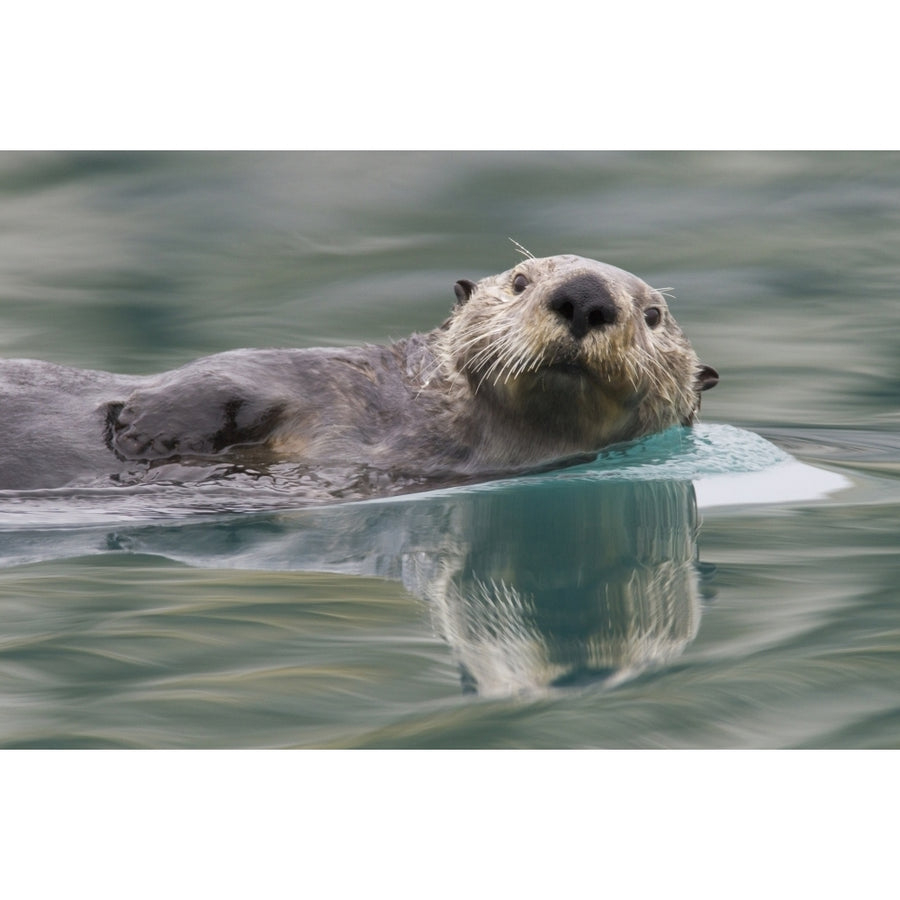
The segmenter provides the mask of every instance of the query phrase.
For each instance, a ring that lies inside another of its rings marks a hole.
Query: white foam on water
[[[694,482],[696,499],[699,508],[745,505],[768,504],[775,505],[794,502],[820,500],[851,486],[851,481],[840,474],[808,465],[792,459],[760,472],[750,472],[716,475],[699,479]]]

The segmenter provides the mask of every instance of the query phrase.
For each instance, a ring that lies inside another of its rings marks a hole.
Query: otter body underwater
[[[259,473],[284,462],[305,468],[361,467],[413,480],[452,483],[546,468],[592,457],[605,446],[696,421],[700,393],[718,381],[716,370],[701,365],[660,293],[626,271],[583,257],[528,258],[503,274],[456,284],[457,306],[439,328],[380,347],[238,350],[212,355],[158,376],[131,376],[70,368],[33,360],[0,360],[0,488],[20,490],[158,480],[164,471],[199,475],[227,469]]]

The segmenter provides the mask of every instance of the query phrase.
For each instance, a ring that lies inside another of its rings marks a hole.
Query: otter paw
[[[108,442],[113,452],[126,459],[143,460],[168,458],[200,450],[190,438],[184,423],[178,421],[178,417],[168,406],[151,403],[144,407],[138,394],[125,403],[110,405],[107,423]]]

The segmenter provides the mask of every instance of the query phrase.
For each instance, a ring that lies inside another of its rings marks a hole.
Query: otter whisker
[[[497,364],[496,360],[491,366],[491,367],[484,371],[476,386],[474,390],[476,394],[481,388],[485,381],[488,377]],[[496,384],[496,380],[494,383]]]
[[[640,384],[641,379],[638,375],[642,375],[645,382],[649,382],[651,386],[664,395],[668,396],[668,393],[663,384],[655,368],[656,364],[653,358],[643,347],[635,346],[634,351],[639,357],[644,366],[640,367],[634,365],[635,372],[632,376],[636,387]]]
[[[495,362],[499,359],[500,348],[493,346],[489,346],[476,353],[467,363],[467,367],[475,371],[480,370],[484,364],[493,358]]]
[[[527,348],[522,348],[519,354],[510,361],[505,381],[517,378],[527,371],[533,371],[540,367],[540,360]]]
[[[527,348],[523,348],[511,338],[504,343],[503,352],[501,359],[502,363],[495,377],[494,382],[496,385],[501,379],[506,383],[508,382],[512,371],[522,353],[527,352]]]
[[[508,352],[508,356],[507,360],[499,372],[495,383],[502,377],[505,383],[520,374],[520,369],[528,364],[533,355],[528,345],[518,341],[514,343],[510,341],[507,348]]]
[[[525,258],[530,259],[535,259],[536,257],[529,251],[512,237],[508,237],[508,238],[516,248]]]
[[[539,354],[535,355],[528,350],[523,350],[520,363],[513,371],[512,377],[516,378],[528,371],[535,371],[540,368],[542,364],[543,354]]]
[[[468,361],[466,368],[473,373],[479,371],[484,363],[491,360],[489,365],[485,368],[475,390],[479,390],[484,381],[501,365],[509,353],[510,336],[508,332],[501,337],[496,346],[490,346],[485,348]]]
[[[517,359],[517,356],[510,356],[504,363],[495,377],[494,382],[495,386],[502,379],[503,383],[508,383],[511,377],[513,377],[513,368]]]
[[[453,345],[456,352],[459,353],[478,343],[485,343],[490,345],[493,340],[501,337],[509,330],[503,321],[497,321],[488,329],[480,329],[472,328],[462,332],[458,339],[453,341]],[[469,338],[469,331],[473,333]]]
[[[510,347],[508,345],[504,347],[504,354],[498,357],[489,370],[489,374],[496,371],[493,380],[495,387],[503,377],[504,381],[508,381],[508,376],[504,377],[504,375],[511,361]]]

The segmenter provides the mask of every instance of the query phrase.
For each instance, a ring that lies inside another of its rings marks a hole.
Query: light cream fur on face
[[[571,255],[528,259],[506,272],[480,280],[451,319],[439,344],[439,356],[449,379],[465,377],[475,395],[488,392],[501,407],[524,412],[561,404],[570,410],[570,430],[585,447],[596,447],[662,430],[672,425],[693,422],[698,405],[698,359],[670,311],[663,295],[632,274],[612,266],[581,257]],[[594,286],[607,316],[615,321],[586,327],[584,333],[574,334],[572,321],[553,308],[555,299],[569,285]]]

